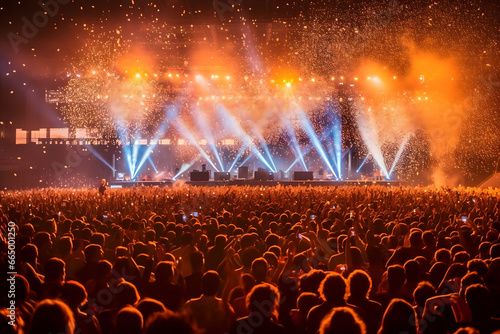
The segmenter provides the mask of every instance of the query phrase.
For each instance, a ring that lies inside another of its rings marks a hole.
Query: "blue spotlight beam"
[[[314,145],[310,144],[306,146],[302,152],[304,156],[310,152],[313,148],[313,146]],[[299,162],[299,158],[296,158],[292,164],[289,167],[286,171],[288,173],[291,168]],[[328,132],[327,132],[321,136],[320,139],[321,140],[322,140],[326,137]]]
[[[177,116],[178,110],[177,106],[172,106],[167,109],[166,116],[165,120],[161,124],[157,130],[154,139],[151,140],[149,145],[143,154],[141,159],[137,165],[134,164],[133,166],[134,171],[132,179],[136,177],[158,143],[159,140],[165,133],[171,120]]]
[[[269,161],[273,168],[271,169],[273,172],[277,172],[277,170],[267,144],[259,129],[255,126],[253,128],[253,132],[258,139],[261,147],[263,148],[267,156]]]
[[[151,164],[152,168],[156,171],[154,172],[158,174],[158,171],[153,161],[152,162],[151,156],[148,156],[147,160],[149,160],[147,161]]]
[[[206,161],[218,172],[219,172],[219,170],[205,151],[201,148],[193,134],[181,119],[177,118],[174,123],[175,127],[179,130],[179,132],[185,136],[193,146],[195,146]]]
[[[228,168],[228,172],[231,172],[238,160],[241,156],[243,154],[244,150],[248,148],[248,146],[247,145],[243,145],[238,152],[229,169]]]
[[[342,128],[340,115],[335,111],[335,108],[331,102],[327,104],[327,114],[331,116],[332,121],[331,134],[332,134],[331,138],[332,144],[328,151],[332,159],[334,166],[336,169],[339,179],[342,179],[342,143],[341,132]]]
[[[140,146],[138,142],[139,140],[138,135],[136,135],[133,141],[132,148],[132,161],[134,165],[134,167],[137,163],[137,159],[138,153]]]
[[[314,130],[312,125],[308,117],[305,113],[300,107],[301,106],[296,105],[296,109],[298,117],[301,122],[302,126],[308,135],[311,141],[315,148],[318,153],[330,170],[335,177],[338,178],[338,175],[336,174],[334,169],[328,158],[324,149],[322,146],[320,141]]]
[[[264,163],[269,169],[269,170],[273,171],[273,169],[265,159],[259,150],[252,143],[251,150],[252,148],[252,153],[256,155],[260,161]]]
[[[329,146],[328,149],[328,153],[332,160],[332,165],[337,171],[337,158],[333,148],[333,143],[330,148]]]
[[[365,157],[360,165],[357,170],[356,173],[360,173],[359,172],[363,166],[366,162],[368,158],[370,155],[370,153],[368,153],[366,157]]]
[[[127,145],[128,140],[128,136],[127,129],[125,122],[117,116],[115,120],[115,124],[117,129],[117,133],[122,145],[126,163],[129,173],[132,177],[134,172],[134,168],[132,162],[132,156],[131,149],[130,145]],[[115,114],[119,115],[119,113]]]
[[[89,145],[85,145],[86,148],[96,157],[108,167],[113,171],[114,170],[113,166],[106,161],[94,148]]]
[[[359,111],[356,116],[359,131],[362,138],[369,151],[385,176],[388,177],[389,173],[385,164],[385,160],[383,156],[380,143],[379,143],[376,125],[375,121],[372,115],[365,112],[363,116]]]
[[[401,156],[410,138],[411,134],[407,134],[403,139],[396,154],[395,158],[393,162],[388,175],[387,176],[388,179],[390,179],[395,167]]]
[[[290,138],[292,142],[293,147],[296,154],[296,157],[300,162],[305,171],[307,171],[308,170],[304,160],[303,155],[302,153],[294,130],[290,123],[289,119],[284,119],[284,124],[288,132]]]
[[[132,164],[132,159],[131,146],[129,145],[127,145],[123,147],[123,148],[128,169],[132,179],[133,177],[134,171],[134,167]]]
[[[271,154],[268,146],[264,139],[262,137],[262,140],[260,142],[262,147],[263,147],[266,154],[268,158],[270,163],[271,163],[273,168],[272,170],[273,172],[277,172],[277,169]]]
[[[215,144],[209,144],[210,147],[220,166],[222,171],[224,172],[225,171],[223,162],[221,157],[219,153]]]
[[[252,151],[258,158],[269,170],[274,170],[271,166],[266,160],[261,153],[254,144],[251,137],[243,130],[239,122],[235,118],[234,116],[229,113],[223,105],[219,104],[216,107],[217,113],[218,111],[220,117],[225,120],[225,121],[233,131],[242,141],[244,145],[248,145]]]
[[[197,157],[190,162],[188,163],[184,163],[181,167],[179,171],[172,179],[174,181],[181,175],[191,167],[196,161],[200,156],[199,154]]]
[[[222,159],[218,151],[216,144],[215,138],[203,112],[197,108],[196,110],[196,114],[194,118],[197,125],[201,130],[202,133],[207,141],[208,145],[211,149],[220,166],[222,171],[225,172],[224,167]]]
[[[134,165],[132,161],[132,149],[130,144],[128,144],[129,140],[129,136],[128,129],[127,125],[125,121],[121,116],[121,110],[114,110],[114,107],[112,106],[112,110],[115,116],[115,125],[117,129],[117,133],[122,145],[126,163],[131,178],[132,180],[134,175],[135,171]]]
[[[342,179],[342,145],[341,132],[342,128],[341,121],[340,117],[336,114],[334,114],[334,124],[332,129],[333,139],[333,143],[336,159],[336,163],[338,175],[339,178]]]
[[[238,167],[240,167],[244,165],[253,155],[254,154],[250,154],[250,155],[246,157],[243,161],[243,163],[242,161]]]

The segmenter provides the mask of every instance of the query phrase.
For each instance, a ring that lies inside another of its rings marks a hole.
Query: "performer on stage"
[[[99,188],[99,193],[102,195],[104,195],[107,188],[107,183],[106,179],[102,179],[101,182],[101,184]]]

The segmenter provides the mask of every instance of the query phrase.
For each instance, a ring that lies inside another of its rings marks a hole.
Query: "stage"
[[[214,181],[184,181],[180,180],[174,181],[170,180],[156,181],[118,181],[110,182],[110,188],[126,188],[147,186],[152,187],[170,187],[183,184],[192,186],[211,187],[240,186],[263,186],[272,187],[280,185],[283,186],[306,186],[310,187],[321,186],[369,186],[373,185],[390,186],[397,186],[404,185],[405,181],[395,180],[381,180],[377,181],[371,180],[344,180],[340,181],[332,180],[319,180],[297,181],[290,180],[270,181],[253,180],[235,179],[236,180]]]

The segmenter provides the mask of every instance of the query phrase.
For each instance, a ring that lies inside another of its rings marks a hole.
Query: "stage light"
[[[248,145],[252,151],[263,164],[270,170],[274,171],[270,164],[266,160],[261,153],[254,144],[251,137],[244,131],[239,121],[235,119],[235,117],[230,113],[227,110],[222,104],[217,104],[216,109],[220,117],[220,118],[224,119],[229,128],[231,128],[237,137],[242,141],[244,145]]]
[[[229,169],[228,168],[228,172],[231,172],[233,169],[238,160],[241,156],[243,153],[248,147],[247,145],[243,145],[238,152]]]
[[[366,157],[365,157],[356,171],[356,173],[359,173],[361,169],[366,162],[370,154],[369,152]]]
[[[381,149],[376,128],[376,123],[371,112],[363,114],[359,112],[356,116],[359,132],[363,140],[369,151],[380,168],[384,175],[389,175]],[[368,108],[368,111],[371,111],[371,108]]]
[[[197,157],[190,162],[188,163],[183,163],[183,164],[180,169],[178,173],[171,179],[174,181],[176,181],[179,176],[181,175],[191,167],[196,161],[199,157],[199,154]],[[168,196],[167,197],[168,199]]]
[[[295,105],[297,115],[300,121],[303,128],[309,137],[316,150],[322,159],[323,161],[334,175],[337,179],[339,176],[335,172],[328,158],[324,149],[321,144],[321,142],[316,134],[312,125],[308,117],[302,109],[297,105]]]
[[[302,149],[302,155],[303,157],[311,151],[314,147],[312,144],[309,144],[309,145]],[[285,173],[288,173],[293,166],[294,166],[299,162],[299,158],[296,158],[294,162],[285,170]],[[320,141],[324,140],[327,136],[329,132],[329,130],[328,129],[319,139]],[[307,171],[307,168],[306,169]]]
[[[337,169],[337,177],[342,180],[342,124],[341,119],[338,113],[333,110],[334,109],[333,105],[329,104],[329,109],[331,109],[330,113],[333,119],[332,134],[333,146],[335,153],[334,157],[335,157],[334,161],[336,165]]]
[[[251,154],[244,159],[238,167],[238,168],[244,165],[253,155],[253,153]]]
[[[177,115],[177,106],[172,106],[166,110],[165,116],[166,116],[165,120],[161,123],[156,132],[154,138],[150,141],[150,145],[146,147],[141,156],[141,159],[137,162],[138,155],[140,147],[140,144],[148,143],[136,138],[140,137],[137,133],[134,139],[135,143],[132,149],[132,154],[130,154],[130,149],[125,151],[125,154],[129,168],[131,179],[134,180],[137,176],[147,160],[150,159],[150,155],[152,154],[153,150],[159,142],[159,137],[160,138],[164,135],[169,124],[170,120],[174,119]]]
[[[292,147],[295,154],[296,158],[301,164],[305,172],[306,171],[308,170],[304,160],[302,151],[301,150],[294,130],[289,119],[287,117],[284,121],[284,125],[288,133],[293,146]]]
[[[186,137],[191,144],[191,145],[195,146],[206,161],[218,172],[220,171],[213,162],[212,160],[202,148],[201,148],[193,134],[185,124],[182,120],[182,119],[178,117],[174,120],[174,124],[178,131]]]
[[[289,82],[287,82],[286,85],[286,87],[289,87],[287,88],[291,87],[291,83]]]
[[[375,84],[377,85],[381,85],[383,83],[382,81],[378,76],[374,76],[371,81]]]
[[[151,156],[148,156],[147,161],[148,159],[148,161],[151,165],[157,175],[159,173],[156,167],[151,158]]]
[[[403,139],[400,145],[393,162],[388,174],[387,173],[387,177],[388,181],[391,177],[395,167],[398,161],[399,161],[402,154],[407,145],[408,142],[411,136],[411,134],[407,134]]]
[[[97,158],[102,162],[108,167],[112,170],[114,170],[113,169],[112,165],[107,162],[92,146],[86,145],[85,147]]]
[[[205,116],[205,113],[198,109],[195,109],[197,117],[194,117],[196,124],[201,130],[202,133],[205,138],[205,145],[208,144],[212,151],[220,166],[222,171],[224,172],[224,167],[222,159],[218,151],[216,144],[216,139],[215,139],[210,125]]]

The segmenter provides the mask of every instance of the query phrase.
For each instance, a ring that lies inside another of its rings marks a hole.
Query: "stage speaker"
[[[238,168],[238,179],[248,179],[248,166],[242,166]]]
[[[214,179],[215,181],[220,180],[230,180],[230,173],[228,172],[214,172]]]
[[[274,179],[274,177],[273,172],[271,172],[264,170],[258,170],[260,171],[255,171],[254,176],[254,180],[265,181],[273,181]]]
[[[199,172],[201,171],[194,171],[190,173],[190,180],[193,181],[209,181],[210,175],[209,171]]]
[[[293,174],[293,180],[298,180],[302,181],[313,180],[313,172],[311,171],[294,171]]]

